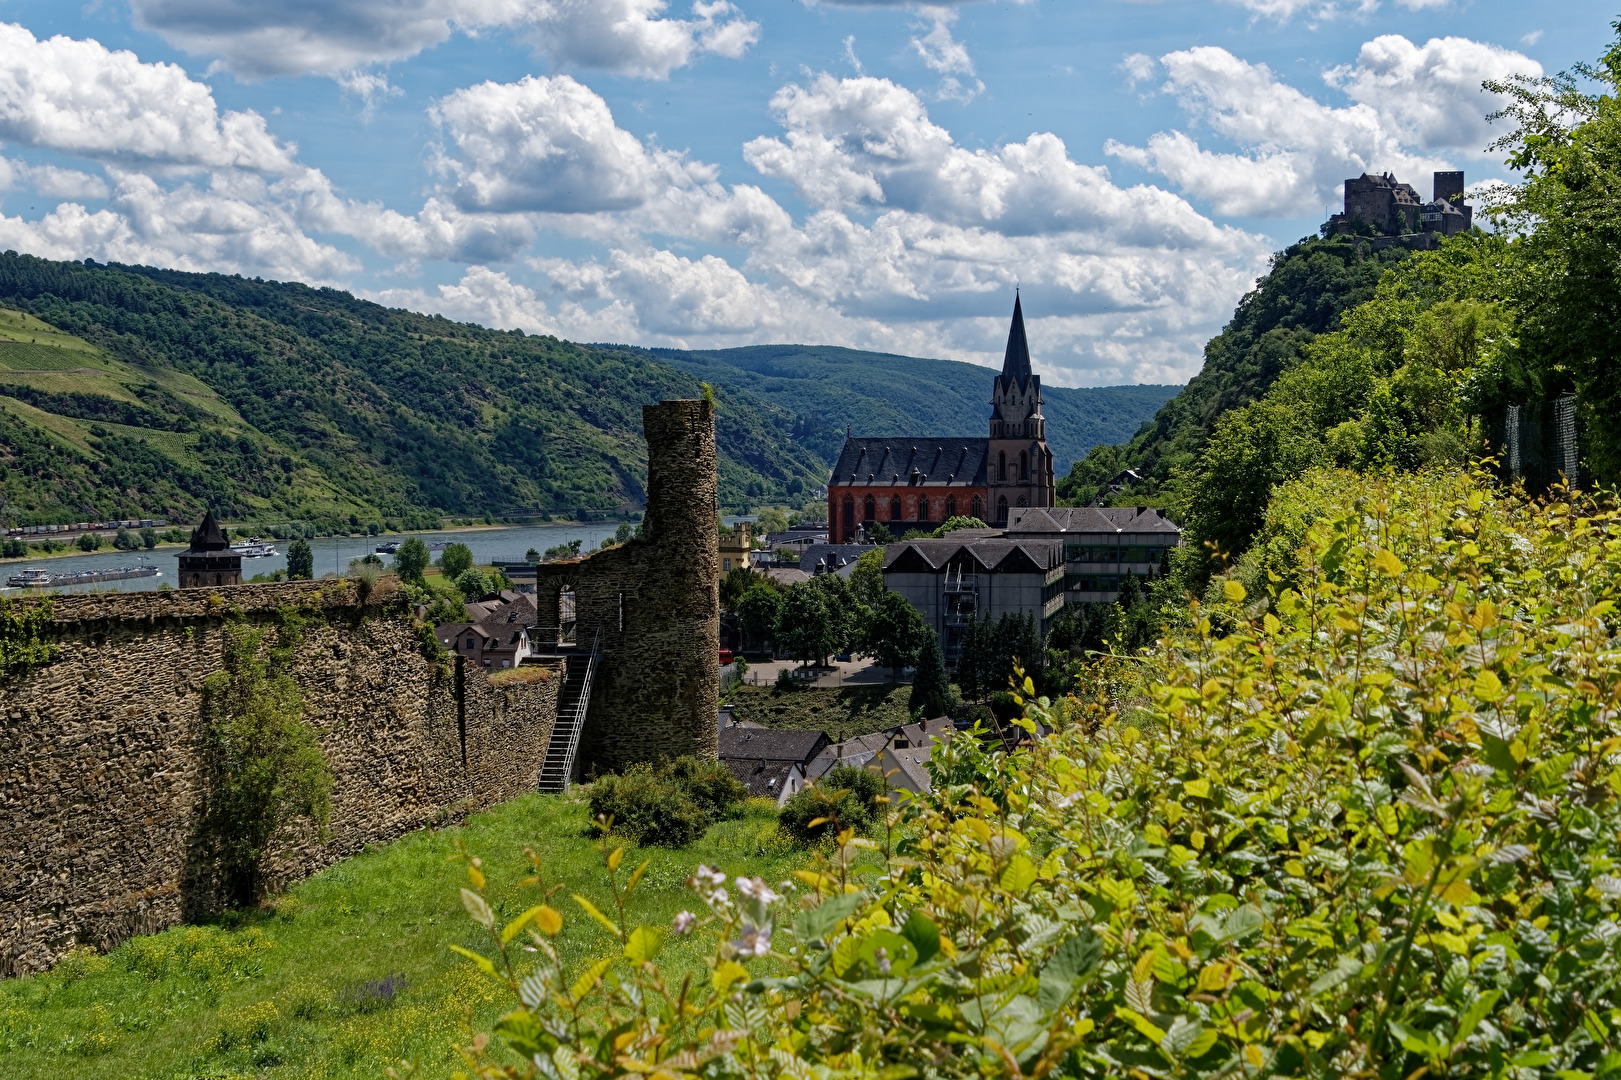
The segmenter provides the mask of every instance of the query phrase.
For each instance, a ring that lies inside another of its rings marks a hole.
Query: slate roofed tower
[[[1001,373],[994,381],[988,459],[990,524],[1004,523],[1011,511],[1021,507],[1046,507],[1054,505],[1055,483],[1051,453],[1046,444],[1040,378],[1033,371],[1022,309],[1022,299],[1017,293]]]
[[[241,584],[241,555],[232,550],[223,528],[210,509],[192,533],[188,549],[178,554],[179,588],[198,588]]]

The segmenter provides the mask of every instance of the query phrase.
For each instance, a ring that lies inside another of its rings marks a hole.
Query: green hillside
[[[949,431],[977,427],[988,395],[988,371],[971,365],[800,347],[671,355],[618,346],[587,346],[386,308],[333,289],[137,267],[54,262],[8,252],[0,258],[0,517],[21,524],[154,515],[187,521],[208,505],[250,522],[305,521],[324,531],[371,521],[418,528],[452,516],[620,514],[640,507],[646,466],[639,407],[662,398],[696,397],[705,379],[717,388],[723,508],[801,502],[824,481],[846,423],[871,431]],[[1168,387],[1056,392],[1050,428],[1067,455],[1135,429],[1170,392]],[[814,379],[773,374],[772,355],[814,370]]]
[[[856,435],[878,436],[912,434],[983,434],[994,370],[959,361],[918,358],[824,346],[770,345],[711,351],[649,350],[652,355],[715,385],[744,389],[805,416],[803,431],[794,432],[831,461],[838,453],[846,426]],[[1080,389],[1043,386],[1049,444],[1060,476],[1096,445],[1123,442],[1181,388],[1176,386],[1135,385]]]
[[[1119,497],[1136,503],[1175,504],[1178,473],[1195,462],[1221,415],[1263,397],[1280,375],[1297,365],[1305,355],[1305,347],[1318,336],[1338,328],[1341,314],[1371,299],[1382,274],[1412,254],[1402,247],[1375,252],[1368,243],[1342,237],[1329,240],[1307,238],[1274,256],[1272,270],[1240,302],[1230,323],[1206,345],[1203,370],[1159,409],[1150,423],[1119,445],[1097,445],[1059,481],[1060,500],[1081,504],[1091,501],[1106,481],[1129,467],[1145,478]]]

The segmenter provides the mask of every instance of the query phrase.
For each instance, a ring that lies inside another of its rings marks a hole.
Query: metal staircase
[[[562,655],[565,676],[560,690],[555,724],[539,776],[538,790],[548,793],[565,793],[570,785],[576,753],[588,710],[594,677],[599,662],[601,630],[597,631],[589,652],[567,652]]]

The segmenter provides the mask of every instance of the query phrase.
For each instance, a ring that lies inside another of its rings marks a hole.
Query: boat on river
[[[230,551],[244,558],[272,557],[278,554],[274,543],[264,541],[256,537],[252,537],[232,544]]]
[[[155,576],[160,573],[158,567],[151,565],[102,568],[52,573],[44,567],[29,567],[8,579],[8,586],[24,588],[60,587]]]

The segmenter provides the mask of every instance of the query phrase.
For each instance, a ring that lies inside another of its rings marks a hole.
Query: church
[[[1040,379],[1032,370],[1020,298],[1016,297],[1002,371],[994,380],[988,438],[954,436],[848,437],[828,485],[829,536],[835,542],[851,542],[880,522],[897,538],[912,530],[930,531],[954,516],[977,517],[995,527],[1006,527],[1010,512],[1021,508],[1054,506],[1055,488],[1053,458],[1046,444]]]

